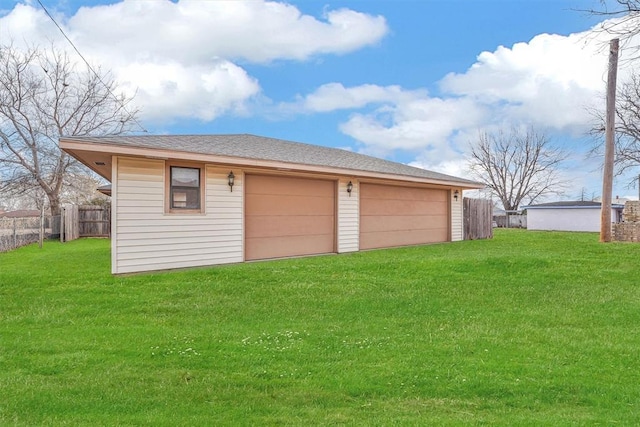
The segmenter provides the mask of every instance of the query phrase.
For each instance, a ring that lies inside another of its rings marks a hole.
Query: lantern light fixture
[[[229,175],[228,173],[228,184],[232,193],[233,189],[235,178],[233,171],[230,171]]]
[[[353,185],[352,181],[349,181],[346,187],[347,192],[350,198],[353,189]]]
[[[459,191],[457,190],[455,190],[453,196],[454,196],[454,200],[457,201],[458,201],[459,195]]]

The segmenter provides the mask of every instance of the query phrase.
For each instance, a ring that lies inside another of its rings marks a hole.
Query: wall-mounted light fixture
[[[459,193],[459,191],[457,190],[455,190],[453,196],[455,201],[458,201]]]
[[[350,181],[349,181],[346,187],[348,194],[350,198],[353,188],[353,183]]]
[[[235,176],[233,173],[233,171],[230,171],[229,175],[228,173],[228,184],[230,188],[230,190],[232,193],[234,184]]]

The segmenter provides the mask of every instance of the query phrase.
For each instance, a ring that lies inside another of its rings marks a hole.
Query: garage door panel
[[[417,230],[430,230],[443,228],[443,224],[446,224],[446,216],[438,215],[409,215],[405,216],[391,216],[383,218],[375,217],[370,220],[364,219],[361,228],[361,232],[382,232],[390,230],[404,231]]]
[[[252,195],[247,195],[246,208],[248,212],[258,212],[262,215],[334,215],[333,201],[333,197],[304,196],[280,195],[272,195],[254,194]]]
[[[251,260],[308,255],[333,252],[334,242],[334,238],[332,234],[328,235],[325,234],[321,235],[288,236],[261,238],[248,238],[246,258]]]
[[[245,259],[250,260],[327,253],[335,252],[335,192],[336,185],[334,181],[312,179],[284,176],[247,175],[245,179]]]
[[[327,192],[333,192],[334,187],[334,183],[330,181],[316,180],[303,178],[280,176],[268,176],[259,176],[259,179],[252,179],[251,185],[245,190],[245,194],[267,194],[285,196],[305,196],[317,194],[323,194]],[[249,175],[255,178],[255,175]]]
[[[360,187],[360,249],[369,249],[449,241],[449,218],[448,191],[439,189],[408,187],[362,183]]]
[[[435,230],[422,230],[375,232],[371,233],[362,233],[360,238],[362,246],[368,249],[389,247],[388,242],[393,240],[393,246],[417,245],[422,244],[442,242],[447,240],[448,229],[437,229]]]
[[[444,202],[447,198],[446,191],[442,190],[406,187],[402,187],[373,184],[364,184],[367,188],[366,194],[361,194],[361,199],[390,200],[426,201],[431,202],[439,201]]]
[[[332,230],[335,221],[333,215],[317,215],[300,217],[283,215],[277,216],[253,216],[247,217],[245,224],[247,235],[258,238],[284,236],[302,236],[310,234],[317,230]],[[312,227],[309,226],[312,222]]]
[[[442,202],[431,202],[419,200],[419,201],[379,199],[361,200],[366,206],[366,215],[399,216],[407,215],[408,216],[415,214],[417,212],[434,212],[437,214],[446,214],[448,211],[448,205]]]

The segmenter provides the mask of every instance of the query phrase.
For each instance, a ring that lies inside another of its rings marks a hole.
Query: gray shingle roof
[[[276,161],[296,164],[331,167],[439,180],[444,180],[470,185],[483,186],[477,182],[410,166],[345,150],[246,134],[229,134],[227,135],[153,135],[86,137],[63,137],[64,140],[152,149],[160,149],[208,155],[217,155],[248,159]]]

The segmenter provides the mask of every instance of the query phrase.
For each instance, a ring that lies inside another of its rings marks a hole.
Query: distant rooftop
[[[565,208],[569,207],[574,208],[601,208],[601,202],[597,201],[558,201],[556,202],[544,203],[535,205],[523,206],[522,209],[550,208]],[[611,207],[623,207],[623,205],[614,203]]]
[[[16,218],[35,217],[39,217],[41,213],[39,210],[16,210],[14,211],[4,211],[0,212],[0,218]]]

